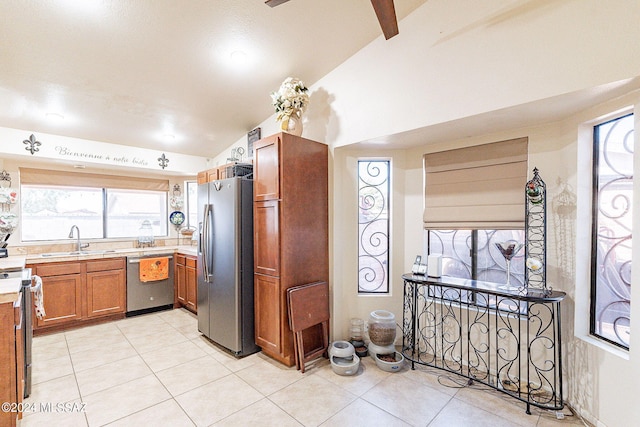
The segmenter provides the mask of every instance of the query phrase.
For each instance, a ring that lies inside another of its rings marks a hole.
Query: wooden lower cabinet
[[[82,263],[78,262],[67,262],[63,263],[42,264],[32,267],[33,273],[41,277],[43,281],[44,304],[46,315],[45,319],[39,319],[34,316],[34,329],[43,328],[56,325],[67,324],[74,321],[78,321],[82,319],[82,293],[83,284]]]
[[[108,259],[38,264],[30,265],[34,274],[40,276],[43,282],[44,306],[46,315],[44,319],[39,319],[34,316],[34,330],[42,331],[51,328],[63,329],[72,326],[78,326],[91,320],[111,317],[122,318],[126,312],[126,281],[125,258],[112,258]]]
[[[197,260],[195,257],[183,255],[176,255],[175,282],[176,280],[176,301],[178,305],[186,308],[195,313],[197,313]]]
[[[196,269],[197,260],[192,257],[186,257],[186,307],[195,313],[197,312],[197,267]]]
[[[124,313],[127,309],[127,283],[125,270],[116,262],[99,262],[87,263],[87,317],[93,317],[104,316],[109,314]]]
[[[282,312],[280,304],[280,281],[276,277],[259,274],[254,274],[254,281],[255,330],[255,336],[256,344],[269,354],[280,355],[282,348],[282,333],[280,316]],[[289,355],[283,355],[287,360]]]
[[[23,389],[23,377],[21,371],[23,367],[20,361],[24,354],[23,343],[21,337],[21,325],[22,311],[23,307],[20,306],[21,295],[19,295],[17,302],[7,302],[0,304],[0,401],[4,403],[8,403],[10,411],[0,411],[0,426],[16,426],[21,414],[16,411],[22,401]]]

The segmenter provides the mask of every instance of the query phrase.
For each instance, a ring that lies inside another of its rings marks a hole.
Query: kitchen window
[[[134,238],[139,236],[142,221],[150,221],[154,236],[168,236],[167,217],[168,181],[160,180],[79,173],[75,174],[66,172],[21,168],[21,219],[22,241],[27,242],[59,240],[67,240],[72,225],[77,225],[83,239]]]
[[[633,201],[634,114],[629,114],[594,126],[592,222],[590,334],[625,349],[629,349],[630,331],[631,285]]]
[[[167,192],[150,191],[83,188],[23,185],[21,189],[22,241],[42,241],[67,239],[71,225],[77,225],[83,239],[121,238],[133,238],[139,235],[142,222],[146,220],[151,222],[154,236],[167,236]]]

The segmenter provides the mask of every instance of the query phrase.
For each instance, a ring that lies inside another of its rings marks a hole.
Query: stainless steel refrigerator
[[[255,344],[254,333],[253,237],[253,180],[235,177],[198,185],[199,240],[198,245],[198,294],[197,299],[198,329],[203,335],[237,356],[242,356],[257,352],[261,349]]]

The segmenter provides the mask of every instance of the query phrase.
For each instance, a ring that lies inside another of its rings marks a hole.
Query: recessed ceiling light
[[[246,63],[248,58],[246,52],[245,52],[241,50],[235,50],[230,54],[230,58],[232,62],[232,63],[236,64],[241,65]]]

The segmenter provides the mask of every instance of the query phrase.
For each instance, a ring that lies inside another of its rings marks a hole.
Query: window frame
[[[24,209],[22,209],[22,204],[25,199],[23,196],[23,189],[26,187],[38,189],[56,188],[64,191],[65,189],[69,191],[78,190],[91,190],[101,192],[101,206],[102,210],[100,213],[102,220],[101,231],[102,237],[88,237],[84,240],[101,241],[106,241],[110,240],[114,241],[136,239],[137,235],[117,237],[107,237],[108,233],[108,225],[110,221],[108,207],[108,192],[111,190],[117,191],[138,192],[148,192],[162,195],[165,208],[165,215],[160,214],[161,221],[160,232],[166,234],[153,234],[157,238],[168,238],[170,234],[168,215],[169,210],[168,201],[168,191],[156,190],[134,189],[125,189],[105,187],[100,188],[95,186],[89,187],[66,185],[58,185],[29,183],[25,184],[21,183],[20,188],[21,195],[20,200],[21,205],[20,214],[20,225],[21,223],[20,238],[23,243],[38,243],[60,241],[65,240],[64,238],[44,239],[29,239],[25,240],[24,229]]]
[[[591,211],[590,242],[591,242],[589,267],[590,271],[589,292],[589,310],[588,329],[589,335],[624,351],[629,351],[631,345],[615,341],[605,336],[598,333],[597,319],[598,291],[603,292],[602,288],[609,285],[599,282],[598,248],[600,241],[599,225],[600,195],[599,187],[600,185],[600,144],[605,142],[600,140],[600,130],[602,126],[630,117],[634,117],[632,121],[634,124],[633,132],[635,132],[635,120],[634,111],[632,110],[610,116],[604,120],[593,123],[592,128],[592,150],[591,154],[592,158],[591,171]],[[633,234],[633,219],[632,218],[630,231],[631,241]],[[634,153],[631,153],[632,161],[635,162]],[[628,317],[630,322],[631,313],[629,309]],[[633,200],[630,205],[633,206]],[[633,198],[633,188],[632,193]]]
[[[471,229],[457,230],[443,230],[425,229],[426,235],[425,241],[426,243],[425,252],[431,255],[431,241],[432,239],[431,232],[453,232],[460,231],[469,232],[468,238],[471,242],[468,246],[469,252],[469,277],[462,277],[466,279],[495,283],[499,283],[480,279],[478,278],[482,271],[490,271],[490,269],[479,269],[478,257],[479,253],[478,249],[479,245],[479,231],[485,231],[489,237],[488,242],[490,242],[493,235],[500,231],[522,231],[523,243],[524,239],[525,229],[516,228],[518,229],[506,230],[499,229],[497,230]],[[512,313],[516,310],[513,307],[503,306],[488,303],[484,304],[478,302],[476,296],[476,292],[468,291],[468,295],[464,303],[470,307],[476,307],[487,308]],[[526,279],[523,261],[521,270],[518,270],[516,276],[512,266],[511,273],[512,280],[515,275],[524,285]],[[518,312],[521,315],[526,315],[528,308],[526,302],[520,302]],[[514,258],[519,258],[524,259],[525,253],[524,245]],[[459,261],[465,264],[464,260],[459,259]],[[442,298],[449,299],[443,295]],[[454,278],[460,276],[450,276]]]
[[[357,159],[356,166],[356,173],[358,184],[357,197],[358,221],[358,245],[357,254],[358,258],[357,269],[358,276],[357,287],[357,294],[372,296],[390,295],[392,291],[390,278],[392,274],[391,267],[391,234],[392,186],[392,169],[393,171],[392,159],[388,158],[363,157]],[[367,267],[362,262],[362,247],[361,243],[363,234],[361,228],[360,216],[361,208],[361,186],[360,163],[377,162],[386,164],[387,177],[382,183],[386,183],[386,196],[385,205],[382,209],[386,208],[386,225],[385,229],[386,233],[386,258],[383,263],[384,280],[382,284],[384,290],[367,290],[361,283],[362,277],[362,270]]]

